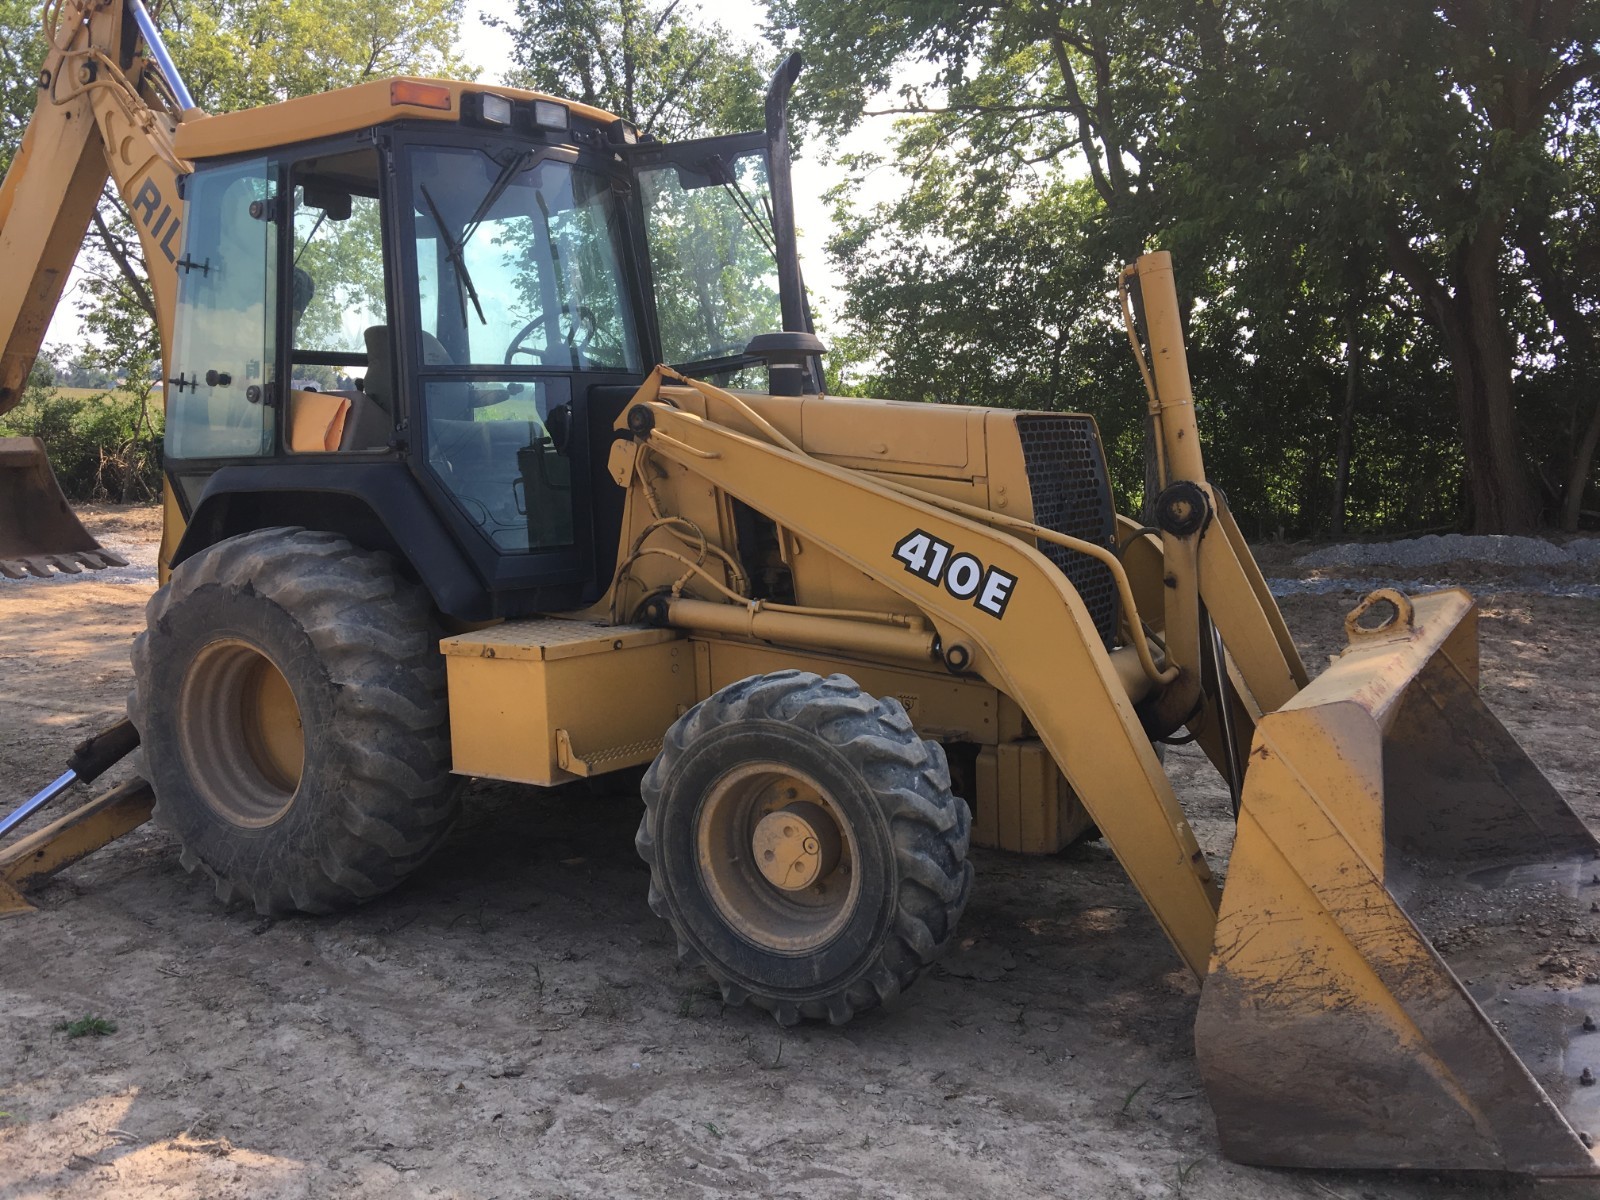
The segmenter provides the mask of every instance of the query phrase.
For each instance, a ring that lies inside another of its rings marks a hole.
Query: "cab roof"
[[[181,158],[192,160],[259,152],[402,120],[422,120],[459,123],[463,116],[463,97],[484,94],[500,95],[515,102],[553,101],[566,107],[574,117],[606,127],[619,120],[613,113],[582,103],[519,88],[446,80],[404,76],[382,78],[351,87],[236,112],[187,120],[178,126],[174,149]]]

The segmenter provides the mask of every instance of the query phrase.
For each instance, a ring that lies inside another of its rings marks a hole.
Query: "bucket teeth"
[[[0,559],[0,574],[15,581],[29,577],[48,578],[55,572],[74,575],[89,571],[128,566],[127,560],[120,555],[103,549],[26,556]]]

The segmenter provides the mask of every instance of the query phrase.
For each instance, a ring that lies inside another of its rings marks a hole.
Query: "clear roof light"
[[[546,100],[537,100],[534,104],[534,124],[539,127],[550,129],[567,129],[570,124],[570,115],[567,107],[557,102]]]
[[[484,93],[481,97],[480,113],[484,123],[509,128],[512,118],[512,102],[506,97],[491,93]]]

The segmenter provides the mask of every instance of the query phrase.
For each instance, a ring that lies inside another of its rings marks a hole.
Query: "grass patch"
[[[117,1026],[114,1021],[94,1015],[87,1015],[74,1021],[63,1020],[54,1027],[57,1032],[64,1032],[70,1040],[87,1036],[101,1037],[108,1036],[116,1032]]]

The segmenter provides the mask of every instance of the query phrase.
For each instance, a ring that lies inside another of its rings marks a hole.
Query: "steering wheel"
[[[598,325],[596,315],[587,305],[578,306],[577,320],[573,320],[571,306],[563,304],[560,310],[560,317],[568,326],[564,341],[567,348],[575,352],[580,352],[591,343],[597,332]],[[548,346],[538,347],[526,347],[522,344],[534,331],[544,326],[543,312],[537,314],[516,333],[509,344],[504,359],[506,365],[515,365],[512,360],[519,355],[526,355],[542,363],[546,361],[545,357],[553,348]]]

